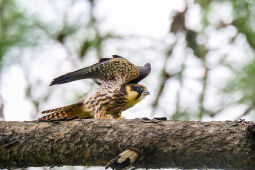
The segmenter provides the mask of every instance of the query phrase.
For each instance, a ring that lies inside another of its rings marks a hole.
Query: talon
[[[118,155],[118,156],[115,157],[111,160],[110,160],[106,166],[106,169],[110,167],[113,169],[123,169],[132,165],[139,159],[139,155],[138,152],[132,149],[128,149],[126,150]]]

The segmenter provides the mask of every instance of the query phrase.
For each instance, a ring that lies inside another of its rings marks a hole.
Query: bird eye
[[[143,88],[139,86],[138,88],[137,86],[137,91],[139,92],[143,91]]]

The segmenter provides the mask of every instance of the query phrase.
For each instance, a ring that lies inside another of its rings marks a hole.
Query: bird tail
[[[68,119],[72,119],[77,117],[84,118],[88,118],[90,117],[90,113],[83,110],[83,104],[81,103],[77,103],[75,104],[74,104],[58,108],[42,111],[42,114],[45,114],[50,113],[50,114],[40,118],[37,120],[55,120]]]

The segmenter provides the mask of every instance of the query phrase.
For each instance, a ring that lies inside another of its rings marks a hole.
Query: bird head
[[[126,96],[125,96],[127,100],[130,107],[131,107],[142,100],[144,97],[150,94],[146,87],[142,85],[138,84],[127,84],[122,87],[122,89],[126,94]]]

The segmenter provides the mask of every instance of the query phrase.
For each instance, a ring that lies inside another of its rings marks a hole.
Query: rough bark
[[[29,122],[0,122],[0,168],[15,168],[47,166],[79,165],[96,166],[105,166],[108,161],[129,147],[141,149],[143,158],[135,164],[136,167],[157,168],[171,167],[188,168],[216,168],[239,169],[251,169],[255,167],[255,124],[252,122],[234,122],[230,121],[222,122],[169,121],[147,120],[136,119],[132,120],[95,120],[88,119],[84,120],[78,120],[55,122],[39,122],[35,121]]]

